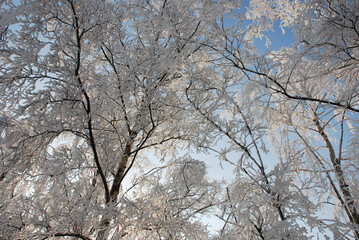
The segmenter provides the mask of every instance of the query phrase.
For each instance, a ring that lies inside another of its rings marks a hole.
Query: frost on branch
[[[358,2],[338,0],[298,1],[277,0],[271,1],[253,0],[245,10],[239,1],[165,0],[100,1],[96,0],[40,0],[18,1],[0,1],[0,188],[0,239],[45,239],[62,238],[85,239],[207,239],[211,237],[222,239],[274,239],[333,238],[358,239],[358,124]],[[264,37],[278,23],[287,32],[293,30],[296,39],[291,46],[261,54],[254,39]],[[191,157],[192,152],[208,154],[209,159],[232,166],[234,170],[233,181],[219,184],[206,173],[207,159],[196,160]],[[220,220],[219,231],[210,233],[202,219],[206,213]],[[334,213],[322,215],[319,211]]]

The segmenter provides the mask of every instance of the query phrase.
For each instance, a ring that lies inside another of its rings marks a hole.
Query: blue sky
[[[275,21],[273,28],[273,31],[269,31],[265,32],[265,34],[269,39],[271,41],[270,50],[278,50],[282,47],[288,47],[292,45],[295,39],[291,29],[286,29],[285,34],[280,27],[280,25],[279,21]],[[256,39],[255,43],[258,49],[261,53],[263,53],[267,50],[266,46],[266,42],[265,38],[259,39],[260,38]]]

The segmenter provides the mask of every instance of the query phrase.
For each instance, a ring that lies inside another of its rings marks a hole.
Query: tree
[[[328,203],[338,205],[345,214],[348,222],[344,227],[344,236],[347,229],[352,229],[355,240],[359,238],[358,232],[357,187],[357,172],[354,166],[358,158],[355,154],[351,154],[351,150],[356,144],[355,132],[357,119],[358,106],[357,83],[354,79],[357,74],[357,54],[358,22],[357,3],[341,1],[323,1],[318,4],[308,3],[300,14],[312,20],[307,22],[300,18],[295,23],[300,45],[292,47],[294,51],[284,51],[274,54],[274,62],[287,61],[273,74],[277,86],[272,88],[279,91],[281,106],[274,111],[279,111],[281,118],[288,127],[287,129],[295,133],[302,149],[306,152],[307,156],[304,169],[314,165],[320,182],[324,179],[337,201]],[[354,135],[348,132],[348,127],[352,130]],[[337,225],[341,225],[340,219]],[[279,90],[280,85],[284,88]],[[288,99],[292,101],[286,103]]]
[[[145,149],[155,148],[186,135],[185,121],[174,106],[177,102],[176,87],[182,78],[181,71],[191,55],[198,51],[205,27],[196,13],[203,9],[200,2],[193,5],[193,1],[174,2],[170,1],[91,1],[45,1],[7,2],[7,8],[1,9],[5,16],[13,15],[3,23],[9,26],[9,35],[2,55],[1,86],[4,118],[11,119],[12,128],[17,131],[16,137],[5,136],[4,149],[10,149],[2,156],[1,184],[6,187],[1,202],[3,216],[2,238],[45,238],[66,236],[87,239],[94,237],[100,239],[118,236],[119,220],[125,221],[131,213],[129,204],[120,193],[124,178],[137,162],[146,156],[140,154]],[[206,211],[207,198],[213,199],[212,189],[197,196],[198,192],[192,193],[192,186],[186,186],[191,196],[184,196],[179,200],[169,196],[170,201],[194,201],[185,205],[192,206],[192,212],[179,207],[183,224],[196,215]],[[176,234],[180,234],[194,227],[187,223]],[[127,228],[136,228],[137,224],[120,229],[121,234],[128,235]],[[158,231],[142,224],[138,230]],[[141,196],[135,201],[149,201]],[[180,217],[178,212],[171,217]]]
[[[244,32],[238,23],[230,30],[218,24],[219,31],[225,41],[223,44],[209,46],[219,56],[246,76],[251,86],[266,102],[265,114],[267,133],[281,157],[298,164],[292,170],[298,172],[296,179],[306,186],[307,191],[306,195],[313,194],[318,208],[335,208],[340,213],[329,220],[320,220],[327,225],[322,227],[332,230],[335,238],[349,238],[351,230],[354,238],[358,240],[357,169],[355,165],[358,158],[354,149],[357,143],[357,115],[358,109],[357,80],[358,4],[351,1],[310,1],[306,2],[296,1],[251,1],[251,9],[247,14],[254,22]],[[298,40],[289,48],[283,48],[278,51],[269,51],[262,56],[252,51],[254,38],[264,35],[266,30],[270,29],[277,20],[283,28],[291,26]],[[345,214],[345,221],[340,215]]]
[[[266,119],[267,109],[267,99],[262,90],[257,87],[242,73],[233,69],[221,61],[218,66],[224,65],[221,71],[223,75],[216,74],[210,66],[212,64],[218,64],[219,55],[214,52],[212,61],[207,61],[208,68],[201,66],[193,72],[200,73],[192,77],[186,89],[186,96],[190,109],[196,113],[197,126],[204,126],[196,133],[197,138],[192,140],[199,150],[217,153],[220,160],[231,163],[235,168],[236,179],[227,186],[225,198],[220,207],[221,212],[217,215],[224,223],[217,239],[301,239],[307,236],[308,229],[300,224],[304,222],[305,226],[320,227],[320,222],[314,220],[315,207],[304,191],[309,185],[305,183],[298,185],[296,181],[296,170],[299,152],[284,156],[270,156],[266,137],[267,125]],[[213,142],[221,142],[215,146]],[[215,49],[211,45],[209,49]]]

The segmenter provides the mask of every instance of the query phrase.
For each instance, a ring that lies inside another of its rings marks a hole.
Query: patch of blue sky
[[[268,51],[274,50],[276,51],[283,47],[290,47],[293,43],[295,41],[295,37],[293,33],[292,28],[288,27],[282,27],[280,20],[275,20],[271,29],[270,27],[268,30],[264,31],[262,36],[255,38],[254,43],[257,51],[262,54],[266,53]],[[244,30],[254,21],[250,20],[244,20],[246,12],[250,6],[249,4],[250,0],[246,0],[241,2],[240,8],[232,14],[225,17],[223,22],[225,27],[233,27],[240,19],[242,30]],[[238,18],[243,17],[243,20]]]
[[[268,51],[276,51],[283,47],[291,47],[295,40],[295,38],[291,28],[285,29],[284,33],[280,25],[280,20],[276,20],[273,25],[273,29],[264,32],[264,37],[260,38],[256,38],[254,42],[257,48],[258,52],[262,54]]]

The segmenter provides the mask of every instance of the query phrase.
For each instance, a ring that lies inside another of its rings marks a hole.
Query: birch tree
[[[356,148],[358,100],[357,62],[358,26],[358,3],[341,1],[324,1],[316,3],[308,2],[302,10],[298,10],[301,16],[306,16],[295,20],[295,30],[298,36],[298,44],[291,49],[284,49],[272,55],[275,63],[281,62],[278,70],[271,73],[275,80],[271,85],[277,99],[281,104],[276,103],[275,114],[279,113],[287,131],[294,133],[307,160],[303,167],[307,171],[315,171],[309,175],[318,177],[318,181],[326,184],[322,187],[323,199],[319,201],[326,207],[331,204],[338,212],[338,217],[328,223],[336,238],[352,235],[347,231],[351,230],[355,239],[359,238],[358,232],[357,181],[358,173],[355,167],[358,158],[351,149]],[[331,193],[328,197],[326,188],[330,189]],[[339,227],[332,228],[332,221]],[[289,136],[288,141],[292,141]]]
[[[176,235],[195,239],[201,227],[190,224],[193,218],[213,205],[216,188],[209,184],[207,190],[194,190],[193,184],[185,185],[188,192],[183,196],[168,196],[169,206],[180,201],[176,214],[172,208],[170,215],[159,211],[157,217],[177,218],[182,224],[177,233],[170,229],[164,233],[157,233],[166,226],[153,227],[150,222],[141,225],[140,214],[146,216],[153,206],[161,203],[161,195],[137,196],[134,201],[148,201],[150,196],[156,197],[153,203],[140,204],[147,209],[128,207],[139,205],[125,199],[120,194],[124,179],[139,159],[143,159],[142,151],[172,142],[186,134],[186,119],[181,118],[180,112],[174,107],[178,101],[176,89],[182,78],[181,70],[190,60],[191,56],[199,50],[206,26],[200,21],[204,14],[211,19],[214,9],[205,9],[201,1],[91,1],[7,1],[2,10],[3,15],[9,18],[1,22],[9,26],[8,35],[1,57],[1,107],[3,114],[2,128],[10,126],[17,135],[13,137],[5,133],[2,148],[1,183],[3,188],[1,204],[2,217],[1,238],[36,239],[45,239],[53,237],[71,237],[83,239],[106,239],[122,237],[132,238],[135,232],[144,231],[152,232],[172,238]],[[162,224],[173,224],[170,220]],[[175,190],[173,194],[183,194]]]
[[[196,138],[192,139],[199,150],[216,154],[221,162],[230,164],[234,167],[236,178],[226,187],[223,201],[217,216],[223,224],[216,239],[299,239],[310,236],[309,231],[321,226],[319,220],[315,219],[315,206],[304,192],[310,183],[298,184],[296,170],[298,162],[301,158],[299,151],[285,156],[279,156],[270,155],[268,139],[266,138],[267,128],[266,115],[268,104],[268,100],[262,89],[252,82],[253,78],[240,71],[233,70],[231,65],[226,64],[226,59],[218,49],[218,47],[208,46],[211,50],[213,58],[202,65],[193,72],[200,73],[193,76],[186,89],[186,96],[189,106],[196,116],[194,118],[200,128]],[[213,64],[221,68],[221,74],[217,74],[209,67]],[[242,29],[244,35],[247,30]]]
[[[334,238],[358,239],[357,206],[357,170],[355,166],[357,161],[356,151],[357,145],[357,126],[358,98],[357,91],[358,3],[350,1],[251,1],[250,8],[246,16],[253,21],[242,35],[239,27],[226,30],[225,26],[217,25],[226,43],[209,46],[226,62],[245,75],[251,84],[267,101],[265,114],[267,133],[281,157],[298,164],[295,168],[298,173],[296,179],[307,186],[306,196],[315,195],[318,209],[334,209],[334,216],[322,220],[323,227],[333,232]],[[268,51],[263,55],[249,50],[257,37],[265,37],[265,32],[271,29],[277,21],[284,32],[288,27],[292,27],[297,41],[290,47],[283,48],[278,51]]]

